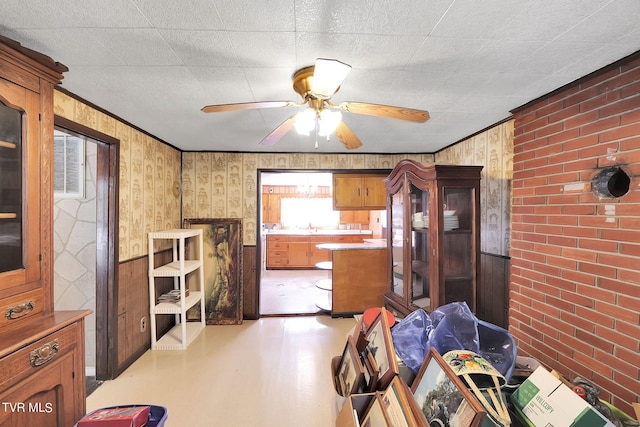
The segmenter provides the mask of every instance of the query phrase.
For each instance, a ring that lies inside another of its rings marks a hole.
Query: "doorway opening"
[[[117,308],[113,303],[117,298],[118,230],[117,226],[118,206],[118,140],[110,136],[59,116],[55,116],[55,139],[66,140],[72,144],[58,146],[64,160],[54,167],[55,180],[68,180],[66,184],[55,183],[63,188],[70,182],[70,187],[65,190],[71,194],[76,193],[77,199],[56,198],[54,212],[54,249],[56,258],[54,262],[55,288],[55,309],[90,309],[94,311],[86,320],[85,345],[87,377],[103,380],[114,378],[117,366],[117,349],[109,344],[110,337],[117,336]],[[84,191],[74,192],[73,177],[81,168],[84,172]],[[74,145],[81,141],[85,148],[84,156],[73,157]],[[59,171],[66,167],[65,174],[60,175]],[[81,161],[73,163],[74,157]]]
[[[327,291],[317,287],[319,281],[326,280],[330,272],[318,268],[311,262],[283,262],[290,256],[308,257],[308,243],[298,245],[294,242],[268,247],[268,242],[279,236],[294,234],[303,235],[311,230],[339,228],[339,212],[333,211],[332,200],[332,174],[325,171],[263,171],[259,173],[259,216],[260,234],[259,238],[260,270],[259,278],[260,316],[325,315],[323,300],[327,299]]]
[[[54,132],[54,302],[55,310],[91,309],[92,313],[85,318],[85,359],[87,386],[95,384],[96,368],[96,294],[97,238],[96,223],[97,211],[96,200],[97,142],[83,136],[71,134],[56,128]]]

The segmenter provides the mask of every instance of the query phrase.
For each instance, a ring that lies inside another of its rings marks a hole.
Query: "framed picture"
[[[399,376],[395,376],[387,388],[382,395],[382,401],[383,407],[391,423],[395,427],[416,427],[416,422],[412,413],[408,398],[412,398],[410,391],[404,382]]]
[[[430,425],[438,425],[454,427],[475,427],[480,425],[485,417],[486,413],[483,407],[467,388],[462,381],[445,362],[438,352],[431,348],[412,384],[411,389],[413,396],[422,412]]]
[[[363,316],[359,315],[354,316],[356,319],[356,324],[350,334],[351,338],[352,336],[358,352],[362,352],[366,347],[367,343],[365,335],[366,329],[364,325]]]
[[[371,403],[369,407],[366,411],[361,423],[361,427],[387,427],[394,426],[390,422],[385,411],[383,407],[382,401],[382,397],[379,393],[373,396]]]
[[[242,324],[243,315],[242,310],[243,306],[242,275],[242,234],[241,219],[185,219],[183,224],[185,228],[199,228],[203,230],[203,261],[205,304],[205,317],[207,325]],[[187,312],[187,320],[199,319],[200,306],[196,305]]]
[[[378,370],[378,389],[383,390],[388,386],[394,376],[400,373],[395,356],[390,329],[387,318],[386,311],[383,306],[381,311],[368,328],[366,334],[366,338],[368,342],[367,349],[372,355],[376,363]]]
[[[363,358],[363,363],[365,367],[365,370],[368,370],[369,376],[368,382],[366,384],[366,392],[373,392],[377,389],[377,385],[379,376],[379,370],[374,357],[369,351],[367,347],[361,354]]]
[[[359,390],[363,380],[364,374],[364,369],[359,355],[357,351],[352,337],[348,337],[337,371],[339,385],[342,392],[342,396],[347,397],[353,393],[357,393]]]

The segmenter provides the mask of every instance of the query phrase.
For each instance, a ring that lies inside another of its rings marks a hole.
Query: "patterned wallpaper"
[[[436,154],[435,159],[436,163],[447,163],[465,165],[483,165],[481,184],[481,251],[492,254],[509,256],[510,240],[511,183],[513,171],[513,143],[514,121],[509,120],[450,147]]]
[[[255,245],[257,229],[257,169],[335,170],[340,169],[392,169],[399,160],[409,158],[424,164],[433,163],[433,154],[396,154],[392,155],[380,154],[363,154],[267,153],[234,153],[184,152],[183,156],[182,181],[183,199],[182,205],[184,218],[243,218],[243,245]]]
[[[434,163],[434,154],[327,154],[183,152],[179,151],[59,91],[54,91],[54,113],[120,140],[119,256],[120,262],[147,254],[147,232],[181,227],[181,208],[183,218],[243,218],[243,245],[255,245],[257,228],[257,169],[333,170],[346,169],[392,169],[400,160],[408,158],[424,164]],[[508,121],[435,154],[435,161],[443,163],[484,165],[481,184],[482,228],[482,250],[489,253],[509,256],[510,202],[512,166],[513,121]],[[182,205],[178,191],[182,177]]]
[[[147,232],[180,227],[180,193],[174,193],[174,188],[179,189],[181,153],[177,150],[59,91],[54,91],[54,113],[120,140],[119,149],[120,162],[119,179],[119,260],[123,261],[147,254]]]

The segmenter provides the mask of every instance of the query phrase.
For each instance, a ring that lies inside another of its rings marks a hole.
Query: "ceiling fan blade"
[[[335,130],[335,134],[340,140],[344,145],[349,150],[358,148],[363,145],[361,141],[345,123],[341,121]]]
[[[318,58],[315,63],[313,78],[310,92],[316,97],[320,99],[329,99],[339,88],[341,84],[351,69],[351,66],[336,60]]]
[[[427,111],[394,106],[374,104],[354,102],[343,102],[338,107],[344,111],[352,113],[391,118],[421,123],[426,122],[429,118],[429,114]]]
[[[274,144],[293,128],[295,120],[295,115],[293,115],[287,119],[283,122],[259,143],[261,145],[269,146]]]
[[[293,101],[264,101],[262,102],[254,102],[238,103],[228,104],[210,105],[204,107],[200,110],[206,113],[234,111],[238,110],[259,109],[276,108],[296,106],[300,105]]]

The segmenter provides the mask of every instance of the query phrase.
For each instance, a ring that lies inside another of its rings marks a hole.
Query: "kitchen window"
[[[332,198],[324,197],[312,197],[306,198],[281,198],[281,221],[284,228],[337,228],[339,224],[339,212],[333,210],[333,203]]]

